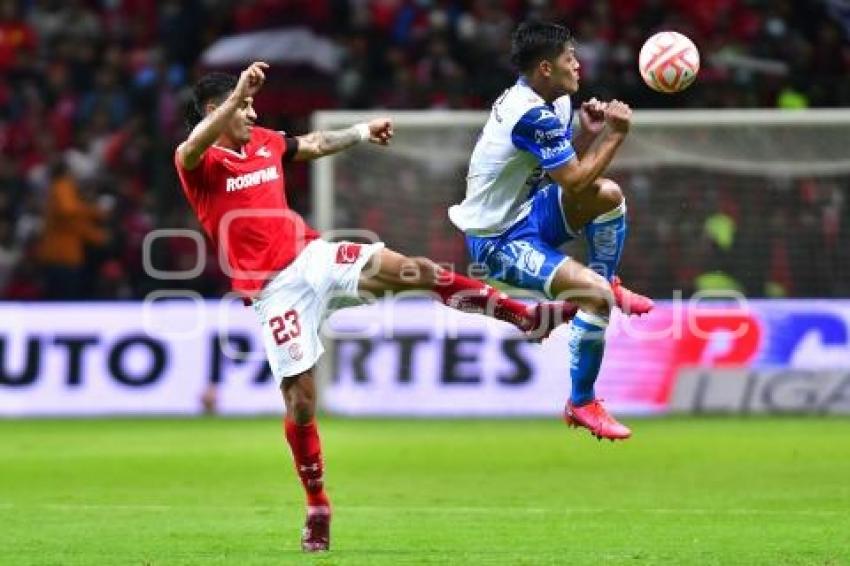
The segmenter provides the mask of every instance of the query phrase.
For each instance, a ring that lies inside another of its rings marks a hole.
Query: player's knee
[[[578,304],[580,308],[589,312],[605,317],[609,316],[612,306],[613,298],[610,285],[607,280],[593,272],[586,285],[578,296],[572,300]]]
[[[311,403],[305,402],[299,402],[294,404],[292,412],[291,411],[292,417],[296,424],[303,425],[309,424],[313,419],[315,415],[315,411]]]
[[[282,386],[284,393],[285,402],[287,414],[299,425],[307,424],[314,418],[316,406],[314,393],[308,388],[300,386],[296,383],[288,386]]]
[[[597,195],[598,200],[605,208],[610,209],[616,208],[618,206],[624,201],[624,196],[621,188],[618,183],[610,179],[604,178],[599,180]]]
[[[296,396],[288,405],[287,409],[288,413],[295,422],[300,425],[307,424],[312,421],[315,415],[315,405],[312,399],[305,396],[300,397]]]

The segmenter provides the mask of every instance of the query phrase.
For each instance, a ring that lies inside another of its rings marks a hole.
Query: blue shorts
[[[551,283],[557,268],[569,257],[557,249],[576,236],[568,227],[561,203],[561,187],[556,184],[549,184],[536,192],[531,198],[531,209],[528,214],[500,235],[488,237],[466,235],[466,241],[473,262],[486,265],[490,277],[519,288],[539,291],[551,298]]]

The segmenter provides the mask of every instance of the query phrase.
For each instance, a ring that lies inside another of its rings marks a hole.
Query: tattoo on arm
[[[319,150],[320,155],[328,155],[336,153],[355,145],[360,142],[360,136],[358,131],[353,126],[342,130],[326,131],[317,131],[307,135]]]

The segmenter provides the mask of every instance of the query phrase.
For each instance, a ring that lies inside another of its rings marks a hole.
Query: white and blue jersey
[[[516,84],[504,92],[494,104],[489,118],[472,153],[467,179],[466,197],[463,202],[449,208],[449,217],[458,228],[469,235],[490,236],[501,234],[530,211],[529,198],[536,190],[544,177],[542,172],[560,167],[576,156],[572,144],[572,109],[569,96],[564,96],[549,105],[521,79]]]
[[[473,261],[487,265],[491,277],[505,281],[517,287],[541,291],[550,296],[550,286],[555,270],[567,257],[556,249],[572,237],[561,204],[561,188],[546,178],[545,172],[559,167],[577,157],[572,145],[572,108],[569,96],[563,96],[549,105],[521,78],[494,103],[492,111],[472,154],[467,179],[466,197],[463,202],[448,209],[451,221],[467,235],[467,242]]]

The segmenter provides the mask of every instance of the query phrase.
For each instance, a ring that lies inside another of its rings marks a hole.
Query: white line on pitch
[[[568,508],[559,509],[532,507],[508,507],[421,506],[401,507],[359,506],[339,506],[339,513],[376,513],[383,514],[400,513],[455,514],[514,514],[561,515],[630,514],[686,515],[709,516],[726,515],[755,516],[788,515],[799,516],[844,516],[846,512],[837,510],[800,509],[702,508]],[[133,504],[103,504],[67,503],[21,504],[0,502],[0,509],[22,508],[33,507],[59,511],[151,511],[162,512],[185,509],[220,511],[255,511],[272,512],[281,510],[283,506],[209,506]]]

